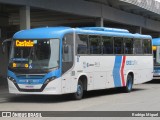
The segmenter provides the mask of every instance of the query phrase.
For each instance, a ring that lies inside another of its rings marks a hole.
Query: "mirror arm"
[[[8,38],[10,39],[5,39],[2,43],[2,52],[4,55],[6,47],[5,43],[12,41],[12,38]]]

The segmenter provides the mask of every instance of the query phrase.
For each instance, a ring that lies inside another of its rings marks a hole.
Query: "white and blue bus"
[[[38,28],[27,30],[23,30],[16,33],[13,37],[13,39],[11,51],[8,68],[8,76],[9,92],[16,94],[42,94],[51,95],[72,93],[75,99],[81,99],[84,91],[121,87],[127,92],[131,92],[133,84],[138,84],[146,82],[152,80],[153,76],[153,66],[152,45],[151,36],[148,35],[132,34],[127,30],[122,29],[99,27],[87,27],[81,28],[59,27],[47,27],[45,28]]]
[[[160,79],[160,38],[153,38],[152,42],[153,46],[152,48],[153,48],[154,64],[154,68],[153,79]]]

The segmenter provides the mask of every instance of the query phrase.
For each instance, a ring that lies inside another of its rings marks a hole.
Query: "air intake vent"
[[[15,76],[17,76],[17,78],[22,79],[41,79],[45,76],[43,75],[27,75],[29,74],[26,75],[20,74]]]

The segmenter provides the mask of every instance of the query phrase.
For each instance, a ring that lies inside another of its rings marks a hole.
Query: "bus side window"
[[[73,34],[66,34],[63,39],[63,44],[62,53],[63,51],[62,58],[62,73],[64,73],[70,69],[73,65]]]
[[[113,54],[113,37],[103,36],[102,38],[103,46],[103,50],[102,48],[103,54]]]
[[[101,54],[101,37],[96,35],[91,35],[89,36],[90,50],[90,54]]]
[[[117,54],[124,54],[124,47],[123,38],[121,37],[115,37],[114,40],[114,53]]]
[[[124,48],[125,54],[133,54],[133,39],[131,38],[124,38],[125,47]]]
[[[142,54],[143,53],[142,48],[142,40],[140,39],[134,39],[134,54]]]
[[[77,54],[88,54],[88,35],[85,35],[79,34],[77,35],[76,36],[76,42]]]
[[[143,39],[143,53],[146,54],[151,54],[152,53],[151,40],[149,39]]]

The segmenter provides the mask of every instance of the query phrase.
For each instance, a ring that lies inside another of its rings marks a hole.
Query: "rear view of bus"
[[[154,63],[154,70],[153,79],[160,79],[160,38],[154,38],[152,41],[153,45],[152,49],[153,49]]]

